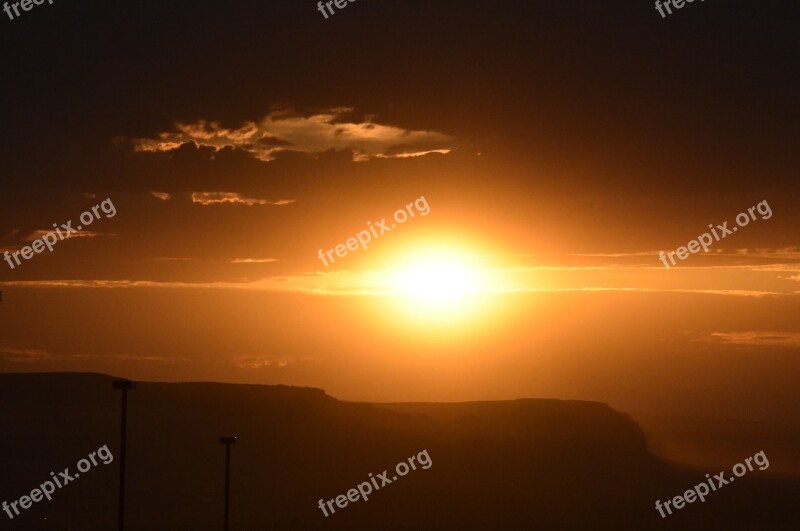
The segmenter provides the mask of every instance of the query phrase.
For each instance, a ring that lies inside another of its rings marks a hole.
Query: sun
[[[452,250],[433,250],[429,248],[400,256],[394,261],[394,265],[386,278],[388,291],[395,304],[406,317],[417,324],[440,325],[444,323],[464,322],[468,317],[479,314],[485,302],[486,278],[486,271],[474,255]]]
[[[453,306],[465,301],[470,295],[474,295],[478,288],[478,275],[476,271],[465,264],[457,262],[451,259],[438,259],[427,261],[396,272],[395,287],[402,296],[426,304],[440,306]]]
[[[413,246],[406,246],[387,256],[381,257],[384,266],[375,268],[364,282],[364,292],[378,295],[363,308],[391,334],[397,334],[398,340],[451,345],[485,336],[500,325],[513,304],[506,304],[506,294],[513,290],[513,283],[507,278],[505,265],[497,259],[497,251],[477,244],[462,243],[452,238],[447,243],[429,242],[416,242]]]

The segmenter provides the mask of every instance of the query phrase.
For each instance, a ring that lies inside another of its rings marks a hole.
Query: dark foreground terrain
[[[222,529],[224,451],[218,440],[221,435],[237,435],[240,441],[232,448],[231,529],[239,531],[274,529],[454,530],[559,529],[613,530],[704,529],[746,530],[800,529],[797,507],[800,482],[771,478],[757,470],[662,520],[654,506],[655,500],[673,498],[705,479],[702,473],[662,462],[647,451],[642,431],[631,418],[600,403],[529,399],[512,401],[448,404],[368,404],[340,402],[318,389],[206,383],[178,384],[140,383],[129,399],[127,526],[130,531],[197,531]],[[119,451],[120,392],[112,390],[112,377],[94,374],[0,374],[0,501],[13,502],[68,466],[73,473],[77,462],[106,443],[116,458]],[[0,512],[0,529],[102,531],[116,529],[118,460],[108,465],[99,464],[12,520]],[[433,463],[427,470],[420,468],[326,518],[318,507],[319,498],[332,499],[387,469],[393,478],[395,464],[426,449]]]

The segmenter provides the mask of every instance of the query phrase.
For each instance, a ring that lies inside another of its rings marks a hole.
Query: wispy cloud
[[[192,195],[192,202],[201,204],[205,206],[219,204],[239,204],[248,206],[261,205],[271,205],[280,206],[290,204],[296,201],[283,199],[272,201],[266,199],[254,198],[246,198],[237,193],[229,192],[194,192]]]
[[[241,356],[235,359],[235,365],[239,368],[251,370],[255,369],[274,368],[284,368],[298,360],[291,358],[284,357],[280,358],[277,358],[265,356]]]
[[[79,230],[77,231],[73,231],[67,238],[93,238],[101,235],[101,233],[85,230]],[[53,228],[49,230],[37,230],[33,232],[26,237],[27,240],[34,240],[42,238],[46,234],[50,233],[57,234]]]
[[[397,288],[386,282],[384,272],[378,271],[358,272],[339,271],[332,273],[313,273],[265,278],[251,281],[233,282],[167,282],[143,280],[68,280],[14,281],[0,282],[0,286],[105,289],[159,288],[168,289],[234,289],[302,293],[324,296],[375,296],[394,295],[400,293]],[[800,291],[790,292],[780,292],[760,290],[730,289],[695,289],[604,286],[584,286],[536,287],[506,282],[476,288],[475,292],[489,294],[518,293],[597,292],[678,293],[737,297],[800,296]]]
[[[455,146],[455,138],[439,132],[420,130],[409,130],[394,126],[378,124],[370,120],[356,122],[345,119],[353,108],[335,108],[315,114],[302,116],[289,111],[272,112],[259,122],[247,122],[237,129],[223,127],[217,122],[203,120],[193,123],[176,123],[173,131],[162,132],[155,138],[140,138],[132,140],[135,148],[139,152],[172,151],[189,142],[219,150],[226,147],[234,147],[247,151],[260,160],[267,161],[273,160],[278,152],[288,150],[310,153],[319,153],[329,150],[351,150],[355,161],[361,161],[373,158],[406,158],[432,153],[448,154]]]
[[[0,359],[7,362],[16,363],[33,363],[52,360],[55,356],[51,353],[42,349],[18,348],[0,348]]]
[[[176,262],[183,261],[189,261],[193,260],[192,258],[188,257],[156,257],[152,259],[155,261]]]
[[[541,262],[542,256],[516,255],[469,255],[469,261],[473,260],[474,278],[465,289],[471,292],[493,295],[571,292],[668,293],[741,298],[798,297],[797,282],[800,278],[800,264],[771,260],[767,263],[748,263],[724,262],[711,266],[688,266],[666,270],[660,264],[636,265],[615,263],[619,257],[576,260],[575,255],[547,257],[549,263],[523,264],[518,262]],[[116,280],[86,280],[8,281],[5,285],[110,289],[123,289],[139,287],[209,289],[235,289],[298,293],[325,296],[383,296],[404,293],[404,287],[397,283],[398,271],[391,269],[379,269],[279,272],[281,276],[254,275],[244,278],[234,273],[244,271],[272,271],[271,267],[253,267],[254,264],[270,264],[282,261],[276,258],[260,256],[234,256],[215,260],[234,265],[234,269],[222,270],[215,281],[199,282],[162,282],[144,279]],[[791,247],[778,250],[762,251],[767,254],[783,254],[794,252]],[[163,261],[183,261],[191,259],[179,256],[158,258]]]
[[[795,348],[800,347],[800,332],[777,332],[755,331],[746,331],[744,332],[714,332],[710,334],[711,340],[724,344],[742,346],[761,346],[784,347]]]
[[[126,354],[74,354],[54,353],[44,349],[30,348],[18,348],[0,347],[0,360],[12,363],[34,363],[58,361],[74,361],[90,359],[109,359],[125,361],[137,361],[160,362],[170,363],[176,361],[189,361],[189,358],[169,358],[161,356],[146,356]]]
[[[259,259],[251,258],[237,258],[230,261],[230,263],[237,264],[257,264],[277,262],[280,260],[273,258],[263,258]]]
[[[165,192],[155,191],[151,191],[151,194],[155,197],[161,200],[166,201],[170,200],[171,199],[171,195],[169,193]]]

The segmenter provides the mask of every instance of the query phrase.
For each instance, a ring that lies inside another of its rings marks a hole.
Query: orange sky
[[[16,25],[3,36],[28,54],[8,56],[6,100],[3,193],[0,197],[0,252],[16,253],[47,232],[110,197],[118,212],[12,269],[0,261],[0,371],[93,371],[149,380],[206,380],[316,386],[341,399],[378,401],[469,400],[541,397],[600,400],[624,410],[800,421],[797,408],[800,272],[797,166],[796,85],[786,74],[797,65],[790,51],[797,34],[786,13],[747,6],[704,6],[691,14],[704,24],[679,27],[621,2],[610,5],[588,3],[580,11],[556,5],[385,6],[349,12],[331,24],[297,6],[253,6],[225,14],[214,43],[195,42],[213,30],[166,8],[157,18],[174,30],[140,41],[152,21],[125,10],[90,16],[67,8],[52,34],[37,40]],[[765,200],[772,211],[667,270],[657,257],[686,243]],[[428,209],[326,266],[318,257],[379,221],[424,196]],[[751,33],[738,32],[740,20],[754,21]],[[286,48],[290,36],[303,44]]]

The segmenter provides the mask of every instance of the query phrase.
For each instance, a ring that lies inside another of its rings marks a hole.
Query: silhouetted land
[[[800,528],[796,507],[800,482],[768,478],[755,472],[662,520],[654,507],[655,500],[675,497],[705,479],[704,474],[661,461],[647,451],[641,428],[628,416],[600,403],[529,399],[512,401],[447,404],[371,404],[340,402],[318,389],[257,385],[140,383],[129,399],[127,530],[134,531],[198,531],[222,529],[224,453],[218,437],[237,434],[240,442],[233,447],[231,529],[242,531],[273,529],[455,530],[560,529],[612,530],[703,529],[763,530]],[[119,394],[111,389],[112,377],[95,374],[0,374],[1,465],[0,502],[16,500],[65,467],[74,471],[77,461],[106,443],[117,457],[119,446]],[[107,531],[115,527],[118,462],[94,468],[55,493],[53,501],[41,501],[13,520],[0,512],[1,529]],[[388,468],[392,477],[395,464],[426,448],[434,464],[428,470],[419,469],[326,518],[316,505],[320,498],[331,499]]]

